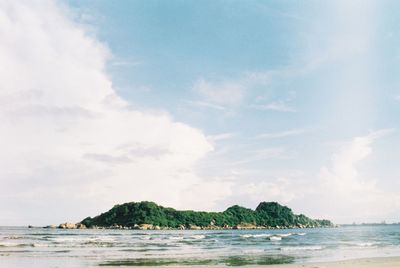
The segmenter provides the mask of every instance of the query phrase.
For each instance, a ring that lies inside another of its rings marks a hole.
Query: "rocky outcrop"
[[[77,229],[86,229],[87,228],[84,224],[80,223],[77,223],[76,226]]]
[[[138,227],[139,230],[153,230],[154,228],[155,227],[151,224],[140,224]]]
[[[112,209],[93,218],[88,217],[81,221],[80,225],[65,223],[60,225],[59,228],[68,229],[83,228],[81,225],[83,225],[89,228],[116,229],[161,230],[177,229],[180,230],[209,230],[232,229],[268,229],[301,228],[332,227],[335,226],[328,220],[317,220],[309,218],[302,214],[298,215],[294,214],[291,209],[276,202],[261,202],[255,210],[236,205],[232,206],[221,212],[210,212],[186,210],[177,210],[160,206],[153,202],[144,201],[142,202],[132,202],[119,205],[115,205]]]
[[[201,230],[202,228],[200,226],[189,224],[187,229],[192,230]]]
[[[63,223],[58,226],[59,229],[84,229],[88,228],[83,224],[81,223],[70,223],[66,222],[68,223]],[[47,228],[51,228],[53,227],[49,227]]]
[[[76,224],[74,223],[70,223],[66,222],[68,223],[63,223],[58,226],[59,229],[76,229]]]
[[[235,229],[258,229],[256,228],[260,227],[254,224],[238,224],[240,225],[236,225],[232,228]]]

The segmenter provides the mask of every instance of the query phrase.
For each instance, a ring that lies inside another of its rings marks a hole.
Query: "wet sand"
[[[400,268],[400,257],[380,257],[378,258],[368,258],[339,261],[329,262],[294,264],[270,265],[253,265],[235,266],[246,268],[246,267],[257,268]],[[11,268],[16,267],[49,268],[60,267],[74,267],[78,268],[82,267],[99,267],[98,265],[91,263],[83,262],[78,258],[35,258],[36,259],[20,257],[21,258],[0,258],[0,267],[7,267]],[[183,265],[177,266],[142,266],[148,268],[152,267],[157,268],[167,267],[176,268],[204,268],[209,267],[222,268],[231,267],[233,266],[217,265]],[[136,267],[138,266],[122,265],[121,267]],[[102,265],[101,267],[116,267],[112,266]]]
[[[400,257],[382,257],[378,258],[369,258],[359,259],[340,261],[331,262],[315,263],[295,264],[273,265],[263,266],[263,268],[400,268]]]

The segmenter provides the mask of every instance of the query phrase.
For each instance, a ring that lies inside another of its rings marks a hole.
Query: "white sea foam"
[[[192,239],[203,239],[207,236],[203,235],[194,235],[189,237]]]
[[[51,242],[52,241],[59,244],[66,244],[85,243],[110,243],[115,241],[115,238],[111,236],[94,236],[90,237],[74,236],[63,236],[61,237],[55,237],[51,238]]]
[[[254,236],[250,234],[242,234],[244,235],[240,235],[240,237],[245,238],[250,238]]]
[[[285,233],[283,234],[277,234],[277,236],[283,237],[287,237],[292,235],[292,233]]]
[[[241,251],[245,254],[256,254],[263,253],[266,251],[263,249],[246,249]]]
[[[95,236],[97,237],[92,237],[88,239],[90,240],[94,240],[104,242],[113,242],[117,239],[115,237],[111,236]]]
[[[379,246],[383,244],[382,243],[376,242],[362,242],[344,241],[339,242],[343,245],[345,245],[346,248],[355,248],[353,247],[360,248],[374,248]]]
[[[185,238],[182,236],[172,236],[167,239],[174,240],[181,240]]]
[[[8,240],[15,240],[20,239],[24,239],[27,237],[17,236],[6,236],[8,237],[3,237],[3,239]]]
[[[342,244],[348,245],[345,247],[352,248],[376,248],[383,244],[382,243],[376,242],[362,242],[356,243],[352,242],[348,241],[350,242],[342,242]]]
[[[273,236],[269,237],[269,240],[274,241],[278,241],[282,240],[282,237],[276,236]]]
[[[297,235],[302,236],[306,235],[306,233],[297,233]]]
[[[270,237],[273,235],[271,234],[255,234],[254,237]]]
[[[35,244],[33,243],[19,243],[5,242],[1,242],[0,244],[0,248],[3,247],[35,247]]]
[[[81,241],[88,241],[92,238],[80,237],[76,236],[78,237],[58,236],[60,237],[55,237],[51,238],[51,242],[52,241],[59,243],[67,243]]]
[[[246,238],[250,238],[254,237],[252,238],[263,237],[269,237],[273,235],[271,234],[253,234],[255,235],[251,234],[244,234],[239,236],[242,236],[240,237]]]
[[[0,247],[11,247],[19,245],[17,243],[7,242],[2,242],[1,244],[0,242]]]
[[[32,243],[33,247],[49,247],[49,244],[38,243],[34,243],[33,245]]]
[[[294,246],[292,247],[283,247],[279,249],[282,251],[313,251],[325,249],[324,248],[323,246]]]
[[[359,243],[356,243],[357,246],[362,247],[371,247],[378,246],[378,243],[368,242],[363,242]]]

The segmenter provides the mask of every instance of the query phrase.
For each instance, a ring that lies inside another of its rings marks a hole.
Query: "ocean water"
[[[400,256],[400,225],[381,225],[377,226],[349,226],[336,228],[308,229],[268,230],[170,231],[110,230],[69,230],[15,227],[0,227],[0,267],[80,267],[155,266],[215,265],[224,266],[261,265],[285,263],[297,263],[338,260],[367,257]]]

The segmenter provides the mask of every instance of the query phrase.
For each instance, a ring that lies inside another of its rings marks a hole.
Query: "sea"
[[[15,227],[0,227],[0,267],[50,267],[54,268],[69,267],[110,267],[157,266],[233,266],[320,262],[372,257],[400,256],[400,225],[394,225],[356,226],[345,226],[334,228],[295,229],[255,230],[116,230],[99,229],[73,230]]]

